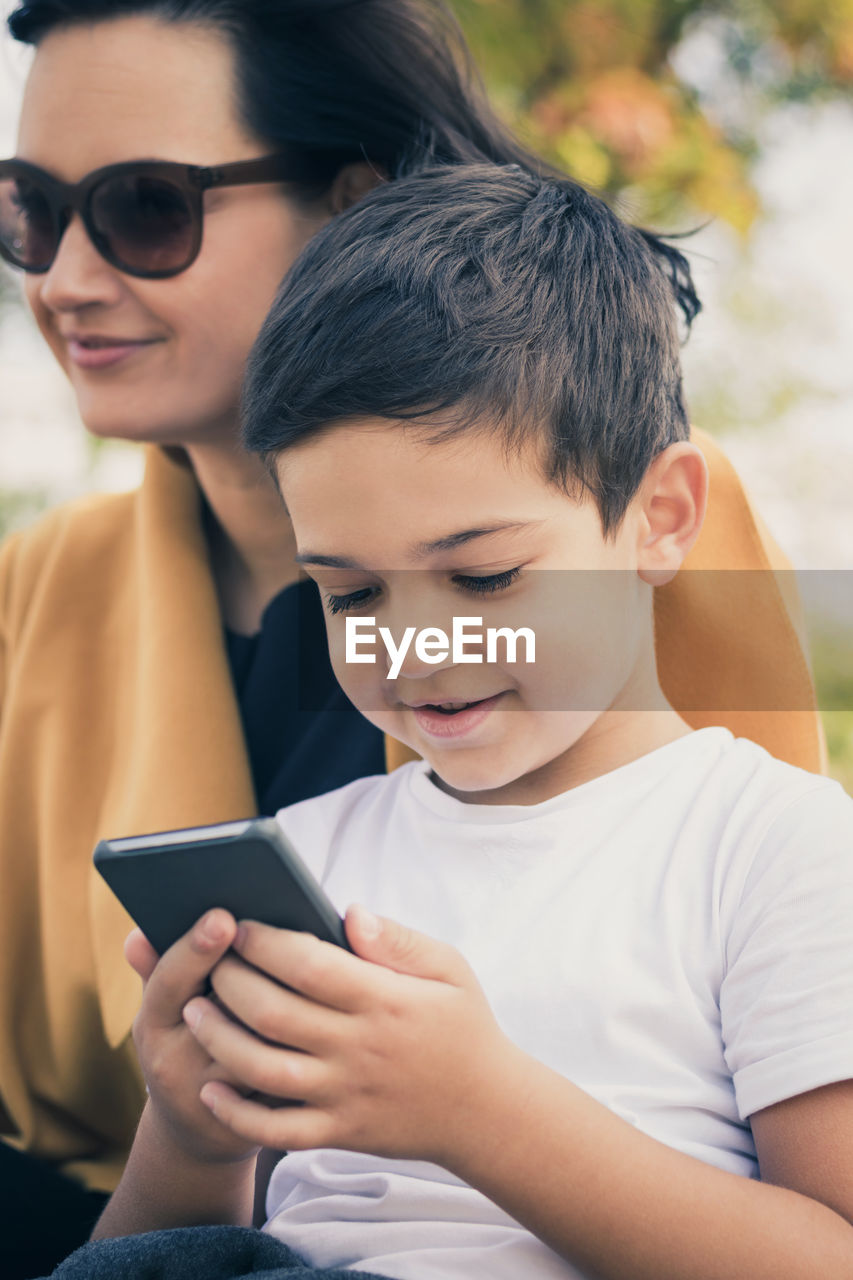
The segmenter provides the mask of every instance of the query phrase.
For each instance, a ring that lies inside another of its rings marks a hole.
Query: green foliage
[[[488,89],[510,122],[534,148],[610,198],[628,200],[634,219],[658,224],[683,220],[686,210],[720,217],[745,234],[760,210],[750,175],[762,110],[784,99],[806,100],[853,91],[853,0],[500,0],[453,0],[455,9],[485,75]],[[678,71],[679,59],[673,56],[684,37],[706,34],[724,71],[721,102],[703,85],[688,82]]]
[[[7,269],[4,264],[0,263],[0,316],[5,306],[9,301],[13,291],[10,287],[10,282]]]
[[[853,796],[853,663],[851,659],[851,637],[836,629],[818,636],[812,643],[812,662],[827,741],[831,773]]]
[[[48,504],[49,498],[45,491],[35,489],[23,490],[0,488],[0,539],[14,529],[30,523]]]
[[[853,797],[853,711],[825,711],[822,717],[826,734],[831,775],[845,787],[849,794]]]

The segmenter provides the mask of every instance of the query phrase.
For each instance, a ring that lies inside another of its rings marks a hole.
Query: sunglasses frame
[[[26,265],[16,260],[0,240],[0,256],[11,265],[31,274],[45,274],[52,266],[72,215],[79,213],[92,244],[108,263],[125,274],[144,279],[164,279],[180,274],[194,262],[201,248],[203,227],[203,192],[211,188],[287,180],[292,177],[292,160],[288,171],[288,157],[277,154],[215,166],[198,166],[165,161],[130,161],[104,166],[89,173],[76,183],[66,183],[36,165],[16,158],[0,161],[0,179],[22,177],[38,183],[48,202],[57,232],[55,246],[49,262],[39,266]],[[156,270],[144,270],[130,267],[117,259],[95,224],[92,212],[92,200],[99,186],[112,178],[139,175],[168,181],[185,196],[192,219],[192,245],[187,259],[180,267]]]

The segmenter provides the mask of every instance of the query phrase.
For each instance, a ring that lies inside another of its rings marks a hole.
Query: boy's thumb
[[[387,918],[375,915],[359,904],[353,904],[346,912],[347,937],[356,955],[404,974],[458,983],[463,976],[459,968],[465,964],[459,953],[448,945]]]

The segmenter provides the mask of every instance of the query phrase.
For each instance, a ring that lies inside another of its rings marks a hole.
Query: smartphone
[[[306,932],[350,950],[341,918],[274,818],[258,818],[99,842],[94,852],[94,865],[158,953],[162,954],[212,907],[224,907],[237,919],[251,919],[279,927]]]

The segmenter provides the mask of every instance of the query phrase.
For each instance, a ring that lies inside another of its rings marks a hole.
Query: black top
[[[338,686],[329,659],[322,604],[315,584],[304,580],[287,587],[271,601],[264,612],[259,633],[246,637],[226,630],[225,637],[234,686],[237,693],[260,814],[274,814],[280,807],[324,793],[355,779],[385,771],[383,734],[353,707]]]

